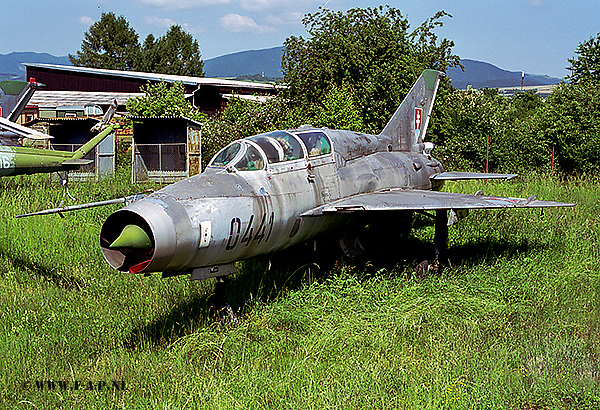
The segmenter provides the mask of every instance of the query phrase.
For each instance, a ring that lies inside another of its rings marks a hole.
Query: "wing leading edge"
[[[399,189],[389,189],[375,192],[356,195],[333,202],[313,209],[302,214],[303,217],[320,216],[325,214],[376,211],[409,211],[477,209],[512,208],[530,208],[574,206],[576,204],[568,203],[536,200],[534,196],[527,198],[516,198],[488,196],[479,193],[474,195],[434,191]]]

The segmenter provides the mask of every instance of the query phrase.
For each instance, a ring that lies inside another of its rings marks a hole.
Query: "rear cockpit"
[[[332,154],[332,143],[330,137],[321,129],[300,130],[293,131],[276,131],[258,135],[235,141],[221,150],[209,163],[208,168],[224,168],[230,171],[252,171],[263,170],[269,167],[276,167],[280,164]]]

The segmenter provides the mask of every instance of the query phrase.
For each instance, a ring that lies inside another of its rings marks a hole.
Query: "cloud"
[[[240,0],[240,7],[246,11],[262,11],[272,9],[302,9],[304,4],[310,9],[323,4],[325,0]]]
[[[153,26],[161,28],[169,28],[170,26],[178,24],[173,20],[168,18],[164,18],[152,16],[146,16],[144,19],[147,24]]]
[[[292,24],[300,24],[305,14],[301,12],[289,12],[287,13],[283,13],[275,15],[275,14],[268,15],[265,19],[268,23],[273,25],[280,26]]]
[[[249,33],[262,34],[276,31],[273,27],[269,26],[262,26],[256,23],[251,17],[238,15],[239,14],[228,14],[220,19],[220,23],[223,28],[227,31],[235,33]]]
[[[546,5],[544,1],[542,0],[529,0],[529,4],[534,7],[542,7]]]
[[[240,5],[243,10],[248,11],[255,11],[264,10],[272,7],[273,3],[276,3],[276,1],[270,0],[240,0]]]
[[[88,26],[93,24],[94,22],[94,21],[91,17],[85,16],[83,16],[79,18],[79,22],[80,24]]]
[[[141,3],[148,6],[152,6],[167,9],[192,9],[229,4],[233,1],[231,0],[137,0]]]
[[[197,34],[202,33],[206,31],[206,27],[200,26],[192,25],[188,23],[179,23],[169,18],[165,18],[153,16],[146,16],[144,19],[147,24],[161,29],[167,29],[174,25],[179,25],[186,31],[192,34]]]

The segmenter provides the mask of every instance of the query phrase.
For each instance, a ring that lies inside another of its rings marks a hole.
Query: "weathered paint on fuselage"
[[[444,171],[438,161],[426,155],[409,152],[390,152],[391,143],[388,137],[324,129],[333,144],[331,153],[317,157],[271,164],[265,170],[237,171],[208,167],[203,173],[171,185],[111,215],[104,225],[102,231],[103,252],[110,263],[121,271],[129,271],[131,267],[143,262],[140,256],[127,260],[128,256],[107,247],[125,225],[133,221],[143,226],[150,233],[154,246],[150,262],[141,270],[148,272],[176,272],[225,264],[285,248],[308,240],[348,222],[348,218],[335,215],[319,218],[301,218],[302,213],[335,200],[353,195],[390,188],[432,189],[430,176]]]
[[[8,146],[0,146],[0,176],[11,176],[23,174],[31,174],[43,172],[51,172],[72,170],[77,168],[77,166],[69,165],[63,165],[62,163],[70,158],[74,154],[70,152],[47,150],[32,148]]]

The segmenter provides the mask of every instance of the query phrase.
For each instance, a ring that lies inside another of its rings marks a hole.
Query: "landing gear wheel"
[[[222,328],[226,328],[236,324],[238,319],[233,310],[226,299],[226,291],[228,280],[226,276],[222,277],[218,277],[215,286],[215,290],[211,307],[213,314],[214,320],[218,327]]]
[[[433,270],[436,275],[441,274],[445,265],[451,266],[447,255],[448,253],[448,218],[446,210],[436,210],[434,244],[434,249],[435,257],[433,263]]]

